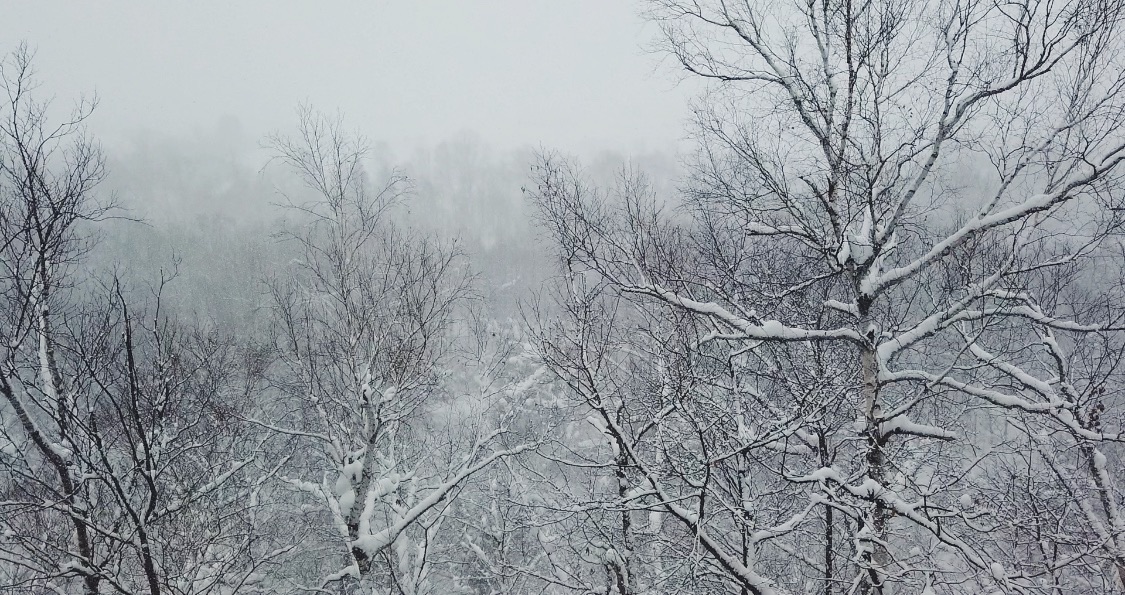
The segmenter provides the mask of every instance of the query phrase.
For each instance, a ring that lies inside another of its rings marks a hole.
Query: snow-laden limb
[[[337,571],[327,575],[320,581],[320,588],[325,588],[332,583],[340,581],[346,578],[360,579],[360,572],[358,564],[352,563]]]
[[[805,521],[815,508],[824,504],[819,497],[813,497],[805,508],[796,513],[786,521],[778,525],[753,532],[750,536],[750,540],[755,544],[760,544],[764,542],[793,532],[799,524]]]
[[[936,374],[916,369],[906,369],[894,371],[885,371],[880,374],[880,381],[887,383],[915,381],[921,381],[932,386],[943,385],[973,396],[980,397],[997,406],[1035,413],[1046,413],[1056,409],[1066,408],[1067,404],[1060,400],[1046,402],[1032,401],[1019,396],[957,380],[949,374]]]
[[[238,461],[234,461],[230,468],[220,472],[212,479],[191,492],[186,498],[178,498],[163,507],[153,510],[150,515],[151,520],[158,520],[169,515],[179,512],[185,508],[210,495],[214,492],[224,487],[232,478],[254,462],[253,458]]]
[[[14,411],[24,430],[37,447],[56,467],[65,466],[72,452],[57,442],[47,439],[47,435],[38,425],[18,397],[7,374],[0,371],[0,390],[8,404]]]
[[[1020,305],[1013,307],[996,308],[982,312],[981,317],[986,318],[990,316],[1017,316],[1025,318],[1041,326],[1061,331],[1084,333],[1091,333],[1118,330],[1122,327],[1118,322],[1098,323],[1080,323],[1064,318],[1048,315],[1026,294],[1015,294],[993,290],[987,293],[991,296],[1007,300],[1018,300]]]
[[[1091,165],[1090,172],[1073,180],[1056,190],[1035,195],[1018,204],[973,218],[958,229],[933,245],[929,250],[909,263],[882,272],[864,280],[865,294],[876,295],[901,282],[941,259],[950,251],[980,233],[1015,222],[1073,199],[1080,190],[1112,171],[1125,159],[1125,144],[1110,149],[1096,165]]]
[[[782,341],[808,341],[844,339],[862,343],[862,336],[852,328],[841,328],[828,330],[799,328],[788,326],[776,320],[766,320],[754,322],[738,316],[722,306],[713,302],[700,302],[673,292],[655,284],[629,285],[622,287],[623,291],[650,296],[697,314],[713,318],[731,327],[737,334],[725,338]]]
[[[805,475],[789,477],[790,481],[807,483],[818,482],[829,482],[842,488],[853,497],[865,500],[880,502],[927,531],[935,538],[956,552],[978,569],[991,572],[996,562],[990,560],[977,548],[948,530],[944,530],[924,512],[928,505],[925,501],[907,502],[892,490],[869,477],[858,484],[849,483],[836,468],[823,467]],[[1023,588],[1017,585],[1011,586],[1021,593],[1026,592]],[[1005,580],[1007,575],[1003,574],[996,580]]]
[[[879,423],[879,431],[881,435],[886,436],[898,434],[943,440],[956,440],[959,435],[955,432],[929,424],[917,423],[904,414],[901,414]]]
[[[966,288],[964,296],[945,307],[941,308],[925,317],[909,329],[901,332],[889,339],[879,343],[876,350],[877,360],[881,369],[886,367],[898,353],[930,337],[956,323],[983,317],[986,313],[978,313],[967,309],[987,291],[1003,278],[1003,268],[983,279],[972,284]]]
[[[847,314],[853,317],[858,317],[859,313],[858,306],[854,303],[846,303],[833,299],[825,301],[824,305],[829,308],[831,308]]]
[[[1046,414],[1082,439],[1098,441],[1114,441],[1123,439],[1119,432],[1099,432],[1086,427],[1073,415],[1076,404],[1073,399],[1075,391],[1066,379],[1067,370],[1066,357],[1048,329],[1039,339],[1047,348],[1058,368],[1059,376],[1048,380],[1038,378],[1021,367],[1005,361],[1002,357],[989,351],[977,342],[967,344],[967,351],[984,364],[1002,373],[1013,380],[1026,391],[1039,396],[1039,400],[1031,400],[1022,395],[1008,393],[977,383],[959,381],[949,372],[937,374],[915,369],[911,370],[891,371],[884,369],[879,378],[885,382],[916,381],[921,380],[932,386],[945,386],[985,400],[999,407]]]
[[[270,431],[285,435],[312,439],[320,441],[331,445],[334,444],[332,438],[325,434],[283,427],[268,423],[252,417],[246,417],[241,419],[246,422]]]
[[[1115,552],[1120,564],[1125,561],[1125,517],[1112,493],[1116,484],[1111,478],[1106,456],[1098,447],[1091,446],[1088,450],[1088,461],[1100,499],[1104,507],[1109,523],[1109,532],[1114,538]]]
[[[359,536],[351,544],[373,556],[393,543],[402,532],[424,514],[433,509],[467,478],[503,458],[517,455],[535,447],[529,443],[514,448],[495,451],[477,461],[465,466],[450,478],[428,490],[428,494],[407,510],[394,524],[368,534]],[[370,514],[365,512],[364,516],[370,526]]]

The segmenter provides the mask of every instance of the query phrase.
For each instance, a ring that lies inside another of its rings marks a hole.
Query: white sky
[[[294,127],[294,106],[305,100],[326,111],[341,109],[352,126],[402,152],[434,144],[469,130],[498,150],[538,144],[579,154],[605,149],[624,152],[675,151],[687,116],[686,101],[698,88],[681,83],[673,66],[644,51],[656,29],[638,16],[639,4],[623,0],[527,0],[330,2],[241,0],[237,2],[8,2],[0,22],[0,51],[8,51],[23,39],[37,50],[37,67],[46,88],[66,102],[81,92],[96,91],[102,103],[90,128],[111,150],[115,144],[145,131],[180,136],[223,128],[249,139]]]

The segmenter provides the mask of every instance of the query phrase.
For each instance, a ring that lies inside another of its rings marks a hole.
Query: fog
[[[369,162],[374,172],[399,168],[415,181],[415,191],[399,216],[446,238],[460,238],[479,269],[496,275],[496,284],[523,290],[542,279],[541,254],[522,189],[535,151],[559,151],[584,161],[601,180],[610,180],[625,166],[642,167],[669,189],[679,172],[677,154],[685,145],[688,100],[700,89],[651,50],[657,27],[642,18],[640,3],[592,1],[533,3],[512,0],[483,2],[344,2],[327,9],[305,2],[213,2],[162,6],[115,2],[73,6],[50,2],[10,6],[0,24],[0,39],[26,42],[33,49],[42,91],[62,110],[80,97],[97,98],[98,106],[85,125],[106,151],[109,175],[101,190],[117,197],[127,218],[143,221],[148,230],[130,224],[111,235],[104,258],[121,260],[134,238],[150,235],[150,268],[171,257],[194,258],[193,233],[214,232],[254,238],[267,252],[275,248],[261,236],[280,215],[285,173],[271,167],[267,137],[294,129],[299,104],[337,115],[372,145]],[[513,265],[512,259],[532,259],[537,265]]]
[[[0,593],[18,595],[1123,595],[1125,586],[1125,2],[1105,0],[822,0],[654,0],[253,2],[11,4],[0,17]]]
[[[251,145],[270,132],[292,126],[293,107],[302,102],[346,114],[351,125],[387,146],[400,159],[468,132],[501,151],[542,144],[581,153],[609,150],[634,152],[673,151],[683,136],[684,102],[693,93],[674,69],[661,66],[662,58],[647,51],[657,29],[641,18],[639,3],[586,0],[550,3],[509,0],[466,3],[449,0],[433,2],[339,2],[328,8],[308,2],[209,2],[153,5],[118,2],[72,5],[64,2],[20,3],[6,8],[0,35],[10,45],[25,39],[37,50],[36,64],[48,89],[67,102],[81,93],[96,93],[103,103],[89,127],[108,147],[129,147],[165,135],[188,141],[217,132],[236,146]]]

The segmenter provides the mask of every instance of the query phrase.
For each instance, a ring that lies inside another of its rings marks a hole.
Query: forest
[[[98,101],[44,94],[33,45],[9,43],[0,73],[0,592],[14,594],[232,595],[260,593],[362,595],[1121,595],[1125,588],[1125,0],[645,0],[664,67],[706,89],[690,106],[690,151],[582,160],[553,148],[497,155],[467,138],[397,164],[332,106],[301,104],[288,127],[259,140],[269,162],[247,172],[198,146],[178,187],[154,157],[109,154],[87,128]],[[175,187],[194,200],[241,205],[237,217],[176,211]],[[110,170],[158,172],[111,179]]]

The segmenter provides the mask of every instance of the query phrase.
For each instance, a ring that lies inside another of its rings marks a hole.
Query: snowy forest
[[[1125,0],[648,0],[640,7],[662,68],[703,90],[684,109],[688,149],[670,154],[576,156],[551,146],[500,154],[468,139],[397,161],[332,105],[294,104],[291,120],[259,140],[263,167],[239,167],[206,146],[112,154],[88,129],[103,103],[44,92],[53,74],[37,64],[35,41],[4,40],[0,92],[0,592],[7,594],[668,595],[1109,595],[1125,589]],[[191,201],[237,205],[225,215],[207,214]]]

